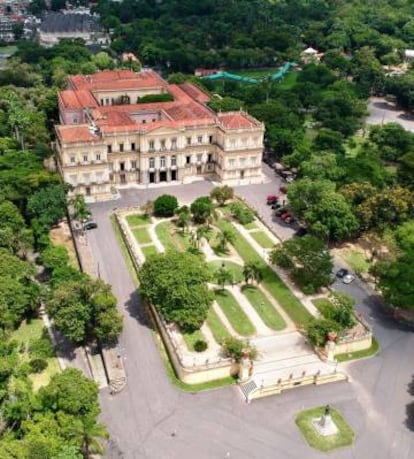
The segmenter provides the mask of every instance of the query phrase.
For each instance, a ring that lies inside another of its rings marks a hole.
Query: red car
[[[280,218],[285,221],[286,219],[291,218],[292,218],[292,216],[289,212],[285,212],[287,213],[282,214]]]
[[[280,192],[285,194],[287,191],[287,187],[283,185],[281,186],[280,186],[279,190]]]
[[[267,198],[267,205],[271,205],[277,202],[278,201],[278,197],[275,195],[268,195]]]

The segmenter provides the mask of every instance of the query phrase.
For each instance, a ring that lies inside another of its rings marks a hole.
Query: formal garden
[[[334,331],[336,337],[353,337],[366,331],[353,312],[354,304],[347,296],[334,293],[328,295],[327,287],[332,279],[332,260],[324,244],[311,236],[281,243],[245,203],[234,197],[232,189],[225,186],[213,189],[210,196],[200,197],[189,205],[180,206],[174,196],[164,195],[140,208],[117,210],[117,217],[138,271],[141,297],[154,307],[169,342],[183,367],[194,368],[211,365],[221,365],[230,358],[234,361],[239,360],[244,349],[252,353],[258,363],[282,358],[288,354],[277,343],[270,352],[268,338],[304,334],[311,345],[320,350],[321,358],[325,342]],[[297,352],[312,353],[312,349],[302,337],[303,346]]]

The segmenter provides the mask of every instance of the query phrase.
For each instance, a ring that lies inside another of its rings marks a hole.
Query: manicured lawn
[[[332,418],[339,430],[337,434],[324,437],[318,434],[312,424],[312,419],[319,418],[324,414],[325,407],[319,407],[303,411],[298,414],[295,421],[309,446],[321,451],[329,451],[337,448],[351,445],[354,440],[354,433],[340,412],[331,408],[330,411]]]
[[[351,269],[357,273],[364,273],[368,272],[370,265],[366,260],[365,256],[361,251],[350,249],[340,249],[340,254],[344,261],[349,265]]]
[[[266,265],[261,257],[245,239],[241,234],[236,231],[233,245],[238,253],[245,263],[252,262],[259,263],[263,269],[263,279],[262,283],[295,323],[300,324],[306,324],[312,317],[310,313],[306,309],[277,275],[270,266]],[[222,229],[228,229],[234,231],[235,227],[230,222],[223,220],[218,220],[217,225]]]
[[[31,319],[33,320],[23,322],[18,329],[14,330],[9,339],[14,340],[23,345],[28,345],[32,342],[36,340],[41,338],[43,331],[44,327],[42,319]]]
[[[220,319],[216,312],[215,312],[213,308],[210,308],[207,318],[207,323],[214,337],[215,341],[220,345],[225,339],[230,337],[231,335]]]
[[[141,214],[133,214],[135,215],[130,215],[126,217],[126,219],[130,227],[140,226],[147,225],[151,223],[151,218],[152,217]]]
[[[237,333],[243,336],[252,336],[255,332],[255,328],[232,294],[226,290],[215,290],[215,298],[220,307],[234,329]]]
[[[339,354],[335,356],[335,360],[336,359],[340,362],[370,357],[375,355],[379,350],[379,344],[375,337],[373,337],[372,340],[372,344],[370,348],[365,350],[358,351],[350,353]]]
[[[197,330],[191,333],[182,333],[185,342],[187,347],[190,351],[194,351],[194,343],[200,340],[206,341],[206,340],[204,336],[200,330]]]
[[[251,237],[256,240],[257,243],[262,247],[266,249],[275,247],[275,244],[268,236],[265,232],[261,231],[250,232]]]
[[[165,221],[158,224],[155,228],[156,233],[160,241],[163,245],[166,251],[171,250],[175,250],[182,251],[187,249],[191,246],[188,233],[183,234],[171,221]]]
[[[132,230],[133,233],[135,238],[139,244],[148,244],[152,242],[152,241],[151,237],[147,228],[143,227],[144,228],[136,228]]]
[[[242,287],[242,293],[246,296],[250,303],[255,309],[265,324],[265,325],[274,330],[280,330],[285,329],[286,325],[283,319],[274,307],[260,289],[255,286],[251,285],[246,285]]]
[[[333,306],[332,305],[331,301],[327,298],[316,298],[318,299],[313,299],[312,302],[321,314],[323,315],[323,310],[324,312],[327,308],[331,308]]]
[[[241,76],[245,76],[253,78],[264,78],[275,73],[279,70],[279,67],[276,67],[272,68],[266,68],[239,70],[241,69],[232,70],[228,70],[228,73],[231,73],[236,74]]]
[[[18,47],[14,45],[10,45],[8,46],[0,46],[0,54],[15,54],[18,49]]]
[[[233,262],[229,261],[220,261],[216,260],[218,261],[212,261],[208,263],[210,269],[214,276],[216,271],[221,268],[223,264],[225,268],[229,270],[233,277],[235,283],[239,283],[243,281],[244,277],[243,276],[243,267]]]
[[[158,253],[158,251],[155,245],[150,245],[146,246],[140,247],[145,257],[147,258],[152,255],[154,255]]]
[[[256,223],[254,221],[249,223],[248,223],[244,225],[243,225],[246,230],[250,230],[258,228],[257,227]]]

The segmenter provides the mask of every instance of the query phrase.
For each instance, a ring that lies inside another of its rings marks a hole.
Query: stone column
[[[155,170],[155,183],[159,183],[160,181],[160,177],[159,170]]]
[[[238,374],[240,382],[244,382],[250,379],[251,375],[250,373],[251,367],[251,365],[249,357],[248,352],[244,351],[239,366],[239,374]]]
[[[141,170],[140,173],[140,183],[144,184],[148,184],[149,180],[149,174],[148,170]]]
[[[167,169],[166,172],[166,178],[167,182],[170,182],[171,180],[171,169]]]

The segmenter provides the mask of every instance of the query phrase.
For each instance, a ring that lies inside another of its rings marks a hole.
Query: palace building
[[[137,185],[149,186],[161,182],[185,182],[196,176],[205,176],[229,185],[261,182],[261,164],[263,148],[264,125],[243,111],[216,113],[206,105],[211,97],[194,84],[168,84],[153,70],[143,70],[138,73],[124,70],[99,72],[91,75],[77,75],[68,77],[68,89],[59,93],[60,124],[56,126],[56,146],[59,167],[65,181],[73,187],[73,193],[79,193],[96,200],[111,198],[120,186]]]

